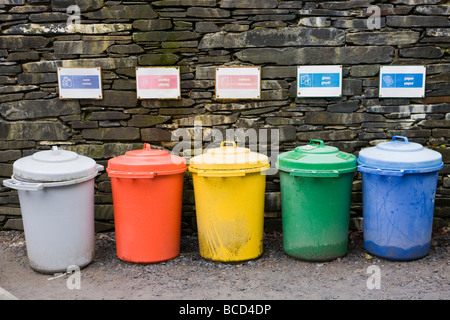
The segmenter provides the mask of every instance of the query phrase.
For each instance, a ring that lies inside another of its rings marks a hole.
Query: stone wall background
[[[14,160],[55,145],[86,155],[105,165],[108,159],[122,154],[127,150],[142,148],[143,142],[171,150],[176,143],[171,140],[172,132],[178,128],[193,129],[194,120],[202,120],[206,141],[209,129],[248,128],[279,129],[281,153],[313,139],[322,139],[327,144],[357,155],[359,150],[398,135],[405,135],[410,139],[442,153],[446,165],[439,175],[434,228],[448,226],[450,221],[450,47],[449,2],[436,0],[352,1],[199,0],[128,1],[60,0],[3,0],[0,6],[0,180],[10,177]],[[218,101],[214,99],[214,67],[222,65],[256,65],[262,67],[262,98],[258,100]],[[378,99],[378,66],[392,64],[427,64],[426,97],[421,99]],[[343,64],[343,94],[342,98],[312,99],[296,99],[296,66],[302,64]],[[182,100],[136,100],[135,66],[176,65],[181,67]],[[102,67],[103,100],[59,100],[56,73],[56,67]],[[95,214],[97,231],[111,230],[113,226],[113,212],[110,182],[105,172],[96,179]],[[0,229],[23,229],[16,191],[0,186]],[[279,178],[275,175],[267,178],[266,211],[266,227],[280,228],[280,214]],[[183,204],[183,230],[189,232],[195,229],[195,209],[191,179],[187,173]],[[360,226],[362,214],[360,175],[356,174],[354,181],[352,203],[352,229]],[[377,5],[381,10],[381,29],[367,29],[367,7]],[[67,28],[67,7],[75,4],[81,9],[80,25],[73,29]]]

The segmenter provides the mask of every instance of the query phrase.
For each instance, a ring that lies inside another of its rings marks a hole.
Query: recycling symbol
[[[72,86],[72,81],[69,77],[65,76],[64,76],[62,80],[62,87],[65,88],[71,88]]]

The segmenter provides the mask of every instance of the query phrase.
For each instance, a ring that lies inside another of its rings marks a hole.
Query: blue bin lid
[[[363,172],[365,167],[378,170],[396,170],[405,173],[416,173],[436,171],[443,167],[442,155],[438,152],[424,147],[419,143],[409,142],[407,137],[401,136],[394,136],[390,142],[383,142],[374,147],[363,149],[359,152],[358,163],[358,170]]]

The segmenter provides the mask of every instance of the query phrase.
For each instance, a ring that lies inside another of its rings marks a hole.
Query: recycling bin
[[[347,249],[352,183],[354,173],[357,167],[357,160],[355,156],[341,151],[337,148],[332,146],[326,146],[322,140],[311,139],[308,145],[298,146],[294,150],[279,154],[276,165],[279,170],[282,214],[283,247],[286,254],[295,258],[311,261],[327,261],[346,255]]]
[[[2,182],[5,186],[17,190],[21,208],[28,259],[31,267],[38,272],[50,274],[58,272],[66,272],[68,267],[74,265],[82,268],[93,261],[95,252],[94,243],[94,181],[99,171],[103,171],[103,166],[99,165],[92,159],[68,150],[60,150],[55,145],[51,150],[41,151],[15,161],[13,165],[13,174],[11,178]]]
[[[263,247],[265,189],[266,176],[264,172],[271,167],[267,156],[254,152],[247,148],[238,147],[235,142],[223,141],[219,148],[213,148],[202,154],[194,157],[190,161],[189,170],[192,174],[193,179],[195,202],[197,226],[200,255],[205,259],[220,262],[235,262],[255,259],[262,255]]]
[[[363,227],[364,247],[369,253],[384,258],[394,260],[412,260],[420,258],[428,254],[430,249],[435,197],[439,170],[443,167],[442,156],[439,152],[425,148],[420,144],[408,141],[408,137],[398,136],[393,136],[392,141],[380,143],[376,146],[360,150],[358,161],[358,169],[362,176],[363,204]]]
[[[143,149],[129,151],[122,155],[108,160],[107,173],[111,180],[115,225],[116,251],[118,258],[124,261],[136,263],[154,263],[169,260],[178,256],[180,251],[182,200],[184,173],[187,169],[185,158],[170,154],[167,150],[152,149],[150,144],[145,143]]]

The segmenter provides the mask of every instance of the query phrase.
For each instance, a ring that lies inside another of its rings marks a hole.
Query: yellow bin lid
[[[223,141],[219,148],[210,149],[201,155],[191,158],[189,167],[189,171],[204,176],[215,176],[219,177],[224,176],[243,176],[248,173],[264,171],[270,168],[269,160],[267,156],[256,152],[252,152],[250,149],[237,146],[236,142]]]

